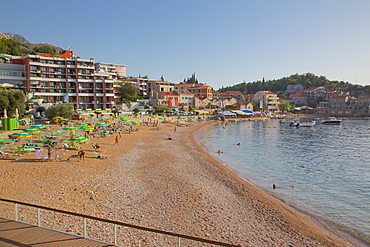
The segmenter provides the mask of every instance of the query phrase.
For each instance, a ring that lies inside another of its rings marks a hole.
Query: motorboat
[[[307,122],[303,122],[299,123],[299,126],[297,127],[313,127],[316,123],[316,121],[311,121]]]
[[[316,123],[316,121],[302,122],[301,122],[298,120],[293,120],[295,121],[291,122],[289,126],[292,127],[313,127]]]
[[[333,125],[337,125],[341,124],[341,121],[343,120],[339,120],[334,117],[329,117],[328,119],[324,120],[321,121],[321,124]]]

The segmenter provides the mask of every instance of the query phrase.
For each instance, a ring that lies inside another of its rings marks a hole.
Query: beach
[[[121,136],[118,145],[114,145],[116,133],[108,137],[92,138],[88,144],[80,144],[86,152],[85,161],[72,156],[78,151],[56,148],[54,153],[60,156],[60,161],[47,162],[35,161],[35,153],[28,153],[15,160],[0,160],[0,197],[36,204],[162,230],[245,246],[350,246],[351,244],[338,233],[315,222],[243,179],[209,154],[194,138],[195,131],[213,122],[201,121],[174,129],[174,124],[161,122],[158,129],[148,126],[140,126],[138,131],[130,134],[126,133]],[[173,246],[171,240],[126,230],[126,235],[119,236],[119,243],[124,246]],[[53,222],[56,216],[45,216],[44,224],[81,234],[81,228],[70,219],[61,219]],[[93,153],[92,143],[97,143],[106,150],[102,153],[112,156],[107,159],[98,159]],[[109,235],[109,229],[104,225],[94,236],[105,238]],[[0,203],[0,213],[10,217],[11,211]],[[167,140],[170,134],[173,140]],[[187,246],[197,246],[192,243]]]

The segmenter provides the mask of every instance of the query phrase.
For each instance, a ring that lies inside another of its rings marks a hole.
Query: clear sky
[[[162,74],[167,81],[178,83],[195,73],[198,80],[215,88],[260,80],[278,79],[293,74],[312,73],[325,76],[331,80],[342,80],[361,85],[370,85],[370,0],[103,0],[65,0],[61,1],[39,0],[0,0],[0,32],[20,34],[33,43],[49,43],[66,49],[70,47],[74,49],[76,56],[88,59],[93,57],[96,61],[123,64],[127,66],[127,71],[130,76],[147,75],[152,79],[159,80]]]

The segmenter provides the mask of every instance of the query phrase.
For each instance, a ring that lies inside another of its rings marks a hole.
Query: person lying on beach
[[[169,140],[173,140],[171,136],[169,135],[167,139]]]

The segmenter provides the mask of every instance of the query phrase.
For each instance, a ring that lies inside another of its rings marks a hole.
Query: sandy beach
[[[158,131],[151,126],[140,126],[139,131],[130,134],[126,133],[121,136],[118,145],[114,145],[116,133],[109,137],[91,138],[89,143],[81,145],[86,152],[85,162],[73,157],[78,152],[74,150],[63,150],[61,145],[53,150],[61,157],[60,161],[47,162],[35,161],[35,153],[27,153],[15,160],[0,160],[0,197],[51,207],[158,229],[244,246],[352,246],[336,232],[317,227],[310,219],[243,179],[209,154],[194,138],[194,133],[211,122],[194,122],[189,126],[177,127],[174,132],[174,125],[169,123],[160,123]],[[172,240],[122,229],[126,234],[119,237],[119,244],[125,246],[174,246]],[[45,216],[42,223],[81,235],[81,227],[71,219],[63,219],[52,221],[56,216]],[[112,156],[107,159],[98,159],[93,153],[92,143],[97,143],[107,151],[100,152]],[[90,226],[99,231],[91,235],[104,238],[110,233],[108,227]],[[10,218],[11,210],[0,203],[0,214]],[[193,242],[182,246],[197,246]],[[3,132],[1,136],[6,137],[7,133]],[[166,139],[171,134],[172,140]]]

